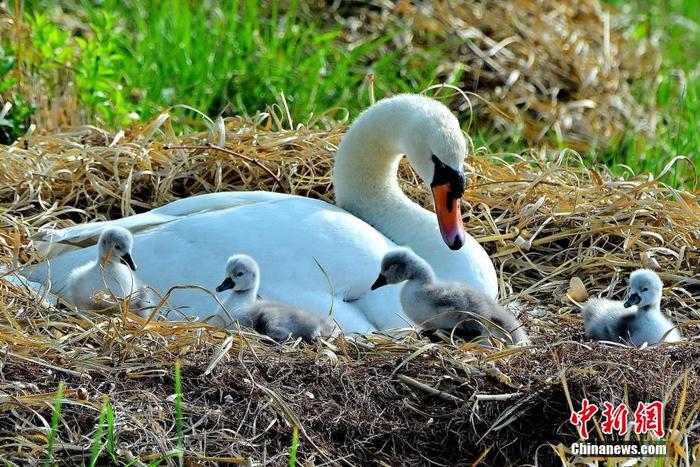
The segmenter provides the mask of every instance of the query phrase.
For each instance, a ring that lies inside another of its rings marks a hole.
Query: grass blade
[[[177,360],[175,366],[175,387],[176,397],[175,401],[176,409],[176,424],[178,440],[177,444],[179,453],[178,456],[179,465],[182,467],[184,464],[184,445],[183,422],[183,409],[181,375],[181,364],[179,360]]]
[[[107,425],[107,450],[110,456],[115,464],[117,463],[117,458],[115,448],[114,423],[114,416],[112,407],[110,401],[105,401],[105,414]]]
[[[298,427],[295,425],[293,429],[292,442],[290,452],[289,467],[295,467],[297,459],[298,437]]]
[[[91,467],[94,467],[97,463],[98,458],[101,450],[104,431],[103,427],[104,427],[106,415],[106,406],[107,402],[106,398],[102,405],[102,409],[99,416],[95,436],[92,445],[90,460],[88,465]]]
[[[59,384],[56,396],[51,422],[51,428],[48,441],[47,452],[47,457],[44,466],[49,467],[53,464],[53,453],[55,440],[57,436],[57,428],[60,417],[64,387],[64,383],[62,380]]]

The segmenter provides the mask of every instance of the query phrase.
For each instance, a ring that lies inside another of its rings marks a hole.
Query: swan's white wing
[[[37,250],[46,257],[53,257],[65,252],[90,246],[95,245],[100,234],[107,226],[121,226],[135,234],[185,217],[202,213],[223,210],[249,204],[254,204],[283,198],[288,195],[276,193],[258,191],[256,192],[228,192],[207,194],[181,199],[144,213],[130,216],[112,221],[87,223],[64,229],[44,229],[37,233],[33,238]]]
[[[398,296],[398,287],[389,287],[369,293],[350,303],[344,302],[342,298],[350,291],[369,290],[378,273],[382,257],[393,244],[365,222],[336,207],[320,201],[301,197],[260,192],[235,192],[200,196],[181,200],[150,212],[107,223],[81,225],[53,233],[52,240],[73,243],[78,239],[95,238],[106,225],[119,225],[130,229],[134,234],[133,257],[139,267],[137,273],[140,280],[164,293],[172,286],[185,284],[202,286],[212,290],[223,280],[226,259],[233,253],[245,253],[255,258],[261,269],[261,296],[325,314],[332,308],[334,317],[346,332],[359,332],[405,326]],[[73,268],[94,258],[95,246],[59,254],[27,275],[45,284],[50,275],[52,290],[58,293],[64,286],[68,274]],[[195,290],[181,290],[174,293],[169,303],[187,315],[205,317],[218,308],[216,302],[204,292]]]
[[[4,280],[11,283],[28,291],[41,300],[46,300],[50,303],[56,305],[58,301],[55,296],[49,294],[49,292],[45,286],[37,282],[31,281],[20,275],[15,272],[8,273],[0,268],[0,279]]]

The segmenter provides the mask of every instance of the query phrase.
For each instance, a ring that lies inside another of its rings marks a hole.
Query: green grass
[[[105,420],[106,415],[105,411],[105,407],[108,402],[105,400],[102,407],[96,428],[96,430],[92,445],[90,459],[88,463],[89,467],[96,467],[98,459],[101,451]]]
[[[178,455],[178,462],[181,467],[184,465],[184,454],[185,450],[184,445],[183,416],[182,384],[181,379],[181,364],[178,359],[175,364],[175,392],[176,420]]]
[[[124,45],[128,55],[135,58],[124,63],[123,84],[136,98],[139,113],[147,118],[167,105],[185,103],[213,115],[221,113],[252,113],[279,99],[284,91],[295,115],[300,115],[348,98],[345,93],[357,88],[362,78],[347,70],[361,58],[365,48],[361,47],[350,53],[333,49],[336,32],[321,33],[314,24],[305,24],[296,16],[296,4],[292,3],[284,24],[280,26],[276,0],[267,15],[261,15],[255,0],[215,2],[204,8],[193,8],[188,0],[172,0],[147,2],[108,0],[101,7],[117,14],[128,31],[133,31]]]
[[[82,1],[70,13],[83,19],[92,28],[97,40],[79,38],[78,62],[94,63],[95,67],[82,66],[78,74],[82,82],[89,82],[93,75],[98,85],[93,88],[80,82],[81,96],[91,113],[108,124],[121,123],[132,111],[145,121],[169,105],[186,104],[211,115],[253,114],[272,103],[280,102],[283,93],[291,115],[300,118],[322,113],[333,107],[345,107],[355,116],[369,103],[365,81],[369,67],[382,78],[377,87],[379,93],[390,94],[418,89],[430,83],[440,62],[439,49],[420,54],[392,53],[371,64],[368,58],[384,43],[392,39],[391,35],[359,44],[351,50],[337,46],[340,29],[323,27],[307,15],[300,15],[298,1],[284,2],[273,0],[264,8],[255,0],[210,0],[195,8],[190,0],[103,0],[96,8],[92,2]],[[42,11],[48,2],[33,1],[28,3],[28,11]],[[106,105],[110,112],[100,111]]]
[[[92,444],[90,459],[87,465],[91,467],[98,465],[104,465],[100,456],[103,448],[105,425],[107,429],[106,449],[112,465],[121,465],[115,449],[114,420],[114,414],[111,404],[105,399],[98,419]],[[179,359],[175,365],[175,417],[177,437],[177,449],[172,450],[148,464],[149,467],[156,467],[171,458],[177,458],[180,466],[184,465],[184,442],[181,367]],[[58,390],[56,403],[53,414],[51,428],[51,436],[49,437],[48,454],[46,466],[50,466],[53,459],[53,444],[56,434],[58,421],[60,414],[61,402],[63,391],[62,382]],[[137,458],[125,465],[128,467],[139,464],[142,462]]]
[[[432,83],[445,49],[455,45],[445,42],[431,49],[408,53],[401,51],[377,58],[377,49],[400,30],[379,38],[369,38],[350,50],[338,46],[339,27],[329,27],[300,12],[300,0],[272,0],[261,7],[256,0],[207,0],[195,6],[190,0],[113,0],[65,2],[62,7],[68,15],[82,20],[91,30],[89,34],[68,31],[50,20],[55,3],[47,0],[26,0],[24,18],[32,28],[32,37],[14,45],[10,37],[3,39],[0,60],[0,88],[15,86],[13,57],[21,48],[31,60],[33,74],[50,86],[60,81],[60,73],[74,73],[76,90],[90,121],[107,126],[122,126],[134,120],[144,122],[171,104],[186,104],[212,115],[253,114],[274,102],[280,103],[282,94],[295,121],[339,107],[347,109],[351,119],[369,104],[366,76],[369,71],[375,73],[377,97],[423,89]],[[659,108],[659,120],[654,137],[629,131],[609,148],[597,148],[585,155],[587,162],[608,164],[616,173],[650,171],[658,174],[676,156],[685,156],[698,165],[700,140],[697,116],[700,111],[700,3],[696,0],[606,0],[635,18],[627,34],[633,39],[658,39],[665,59],[658,82],[635,89],[640,102],[648,108]],[[477,146],[486,145],[492,152],[520,152],[528,148],[517,129],[506,134],[482,127],[469,129]],[[8,89],[3,92],[15,99],[14,109],[0,126],[7,135],[17,137],[26,127],[31,108]],[[664,177],[667,183],[693,188],[694,181],[690,165],[680,163]],[[177,116],[182,125],[192,116],[186,112]]]
[[[700,130],[698,119],[700,112],[700,3],[696,0],[609,0],[619,8],[627,9],[638,18],[630,34],[634,37],[646,37],[658,40],[663,54],[664,60],[659,80],[650,88],[637,88],[636,93],[639,101],[659,109],[659,123],[654,137],[650,138],[644,135],[629,133],[609,152],[595,155],[595,161],[613,166],[621,164],[633,168],[636,172],[647,171],[658,173],[676,156],[688,157],[696,167],[700,167]],[[695,183],[693,169],[689,164],[681,163],[663,181],[673,185],[683,185],[692,189]]]
[[[297,460],[298,438],[298,427],[294,426],[293,430],[292,439],[291,449],[290,450],[289,467],[296,467]]]
[[[91,454],[88,466],[93,467],[98,465],[99,457],[102,450],[102,446],[104,435],[104,427],[107,426],[107,441],[106,450],[115,466],[118,463],[115,449],[114,426],[114,418],[112,406],[109,401],[105,398],[102,405],[92,445]]]
[[[45,467],[49,467],[53,464],[54,450],[54,445],[57,437],[58,427],[63,399],[64,385],[63,380],[59,384],[53,409],[51,421],[50,431],[48,439],[46,459],[44,465]]]

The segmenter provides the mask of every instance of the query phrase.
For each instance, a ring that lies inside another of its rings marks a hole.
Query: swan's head
[[[663,284],[659,277],[654,271],[646,269],[641,269],[633,272],[630,277],[627,297],[624,306],[628,308],[636,304],[639,309],[660,303],[662,295]]]
[[[395,284],[412,279],[428,279],[432,277],[433,273],[428,263],[417,255],[409,248],[402,247],[390,251],[383,257],[379,275],[371,288],[371,291],[388,284]]]
[[[135,271],[137,268],[132,258],[131,253],[133,245],[133,237],[130,231],[121,227],[111,227],[104,230],[101,234],[98,241],[98,261],[104,265],[108,262],[121,262],[127,265],[130,269]]]
[[[446,106],[432,99],[426,99],[420,107],[422,111],[417,113],[415,120],[409,126],[409,144],[405,144],[405,154],[414,169],[429,187],[433,196],[437,218],[443,240],[453,250],[460,249],[466,240],[461,217],[460,202],[465,190],[465,177],[463,171],[463,162],[467,152],[465,139],[457,119]]]
[[[257,263],[250,256],[244,255],[233,255],[228,260],[226,266],[226,277],[220,285],[216,289],[217,293],[227,290],[232,289],[237,292],[242,292],[257,288],[259,283],[259,269]]]
[[[467,151],[465,139],[457,119],[447,107],[434,99],[422,95],[403,94],[380,100],[369,108],[351,125],[338,148],[333,173],[333,182],[338,205],[358,215],[381,230],[380,224],[388,222],[380,205],[376,210],[371,209],[374,203],[390,189],[398,189],[395,178],[399,155],[405,155],[416,172],[433,194],[438,223],[443,240],[451,249],[456,250],[462,247],[466,238],[461,220],[460,203],[465,187],[463,164]]]

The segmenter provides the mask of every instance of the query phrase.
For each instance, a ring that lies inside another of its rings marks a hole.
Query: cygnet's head
[[[112,262],[121,262],[127,265],[130,269],[135,271],[137,268],[131,256],[133,244],[133,237],[130,231],[121,227],[109,227],[102,232],[98,241],[98,259],[101,263]]]
[[[226,277],[222,283],[216,288],[217,293],[227,290],[232,289],[237,292],[242,292],[257,288],[259,284],[259,268],[254,259],[249,256],[240,254],[231,256],[228,260],[226,266]]]
[[[460,209],[460,201],[465,189],[465,177],[463,171],[463,162],[467,152],[465,139],[457,119],[447,107],[436,100],[420,96],[414,96],[418,100],[415,109],[415,117],[411,120],[409,144],[405,145],[406,156],[415,170],[430,187],[434,200],[436,213],[442,237],[450,249],[457,250],[463,246],[465,238]]]
[[[393,250],[387,253],[382,260],[380,273],[370,290],[374,290],[388,284],[396,284],[411,279],[431,279],[433,275],[432,271],[428,263],[417,255],[411,249],[402,247]]]
[[[636,305],[640,308],[660,303],[662,295],[663,284],[659,277],[654,271],[646,269],[641,269],[633,272],[630,277],[627,297],[624,306],[629,307]]]

